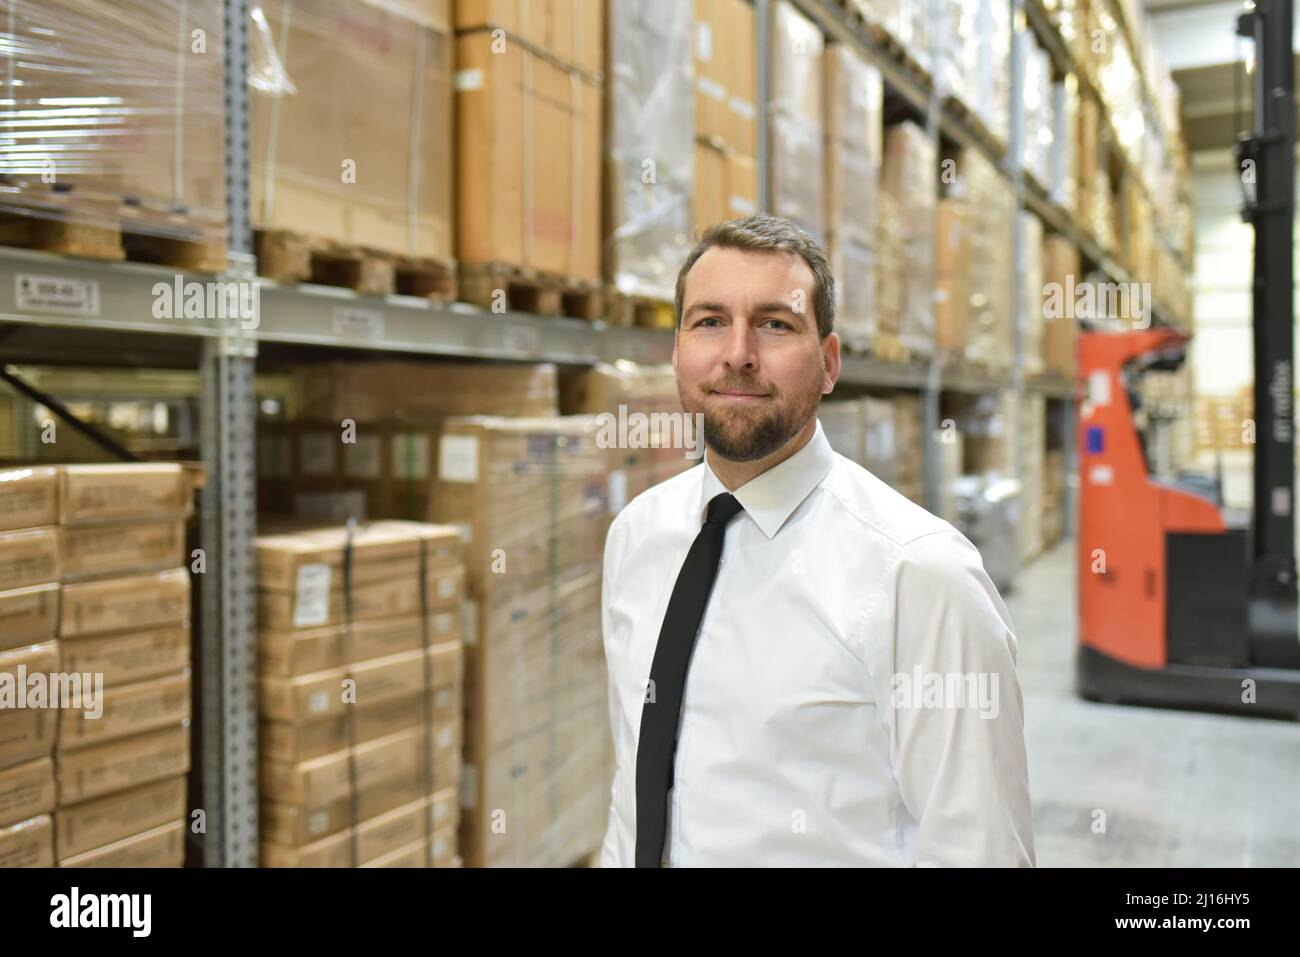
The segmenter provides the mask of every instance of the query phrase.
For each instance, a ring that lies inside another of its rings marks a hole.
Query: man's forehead
[[[784,250],[743,250],[725,247],[711,247],[702,254],[687,275],[685,292],[688,306],[693,293],[692,278],[727,279],[725,290],[739,292],[746,288],[762,289],[764,296],[781,294],[788,298],[796,290],[810,291],[814,280],[812,272],[805,260],[796,253]],[[744,274],[733,271],[738,259],[759,268],[752,273]],[[712,287],[708,294],[712,299],[715,293]],[[736,282],[743,279],[743,286]]]

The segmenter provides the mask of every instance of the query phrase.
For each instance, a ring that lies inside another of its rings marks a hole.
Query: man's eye
[[[782,328],[787,329],[793,328],[788,322],[778,319],[771,319],[764,321],[767,323],[773,323]]]
[[[717,317],[705,317],[696,324],[701,326],[712,323],[719,323],[722,321]]]

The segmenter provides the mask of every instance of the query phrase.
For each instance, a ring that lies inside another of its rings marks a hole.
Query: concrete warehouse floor
[[[1300,863],[1300,725],[1290,722],[1091,703],[1073,693],[1076,622],[1075,544],[1065,541],[1023,569],[1007,601],[1019,640],[1018,668],[1025,699],[1027,746],[1038,866],[1295,866]],[[1093,833],[1097,810],[1105,812],[1105,833]]]

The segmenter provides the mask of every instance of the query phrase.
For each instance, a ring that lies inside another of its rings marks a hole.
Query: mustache
[[[707,384],[703,386],[704,392],[719,391],[727,391],[757,393],[772,395],[777,395],[776,390],[769,386],[762,386],[754,381],[741,381],[733,382],[729,381],[723,383]]]

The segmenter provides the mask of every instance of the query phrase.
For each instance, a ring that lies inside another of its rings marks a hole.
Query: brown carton
[[[0,770],[0,826],[6,826],[55,810],[55,784],[53,760],[49,757],[42,758]]]
[[[182,776],[162,780],[74,805],[60,807],[54,814],[57,854],[61,860],[120,840],[164,824],[181,820],[185,817],[186,779]]]
[[[259,674],[269,677],[296,677],[340,667],[348,661],[362,661],[419,648],[426,640],[432,645],[456,639],[459,635],[459,610],[433,612],[426,617],[427,624],[422,628],[420,615],[354,622],[350,634],[344,626],[333,626],[297,631],[282,632],[265,630],[259,632]]]
[[[182,867],[184,860],[185,826],[182,820],[157,827],[98,848],[60,860],[59,867],[130,868],[163,867]]]
[[[134,631],[66,640],[62,643],[63,668],[69,672],[102,674],[105,687],[114,687],[178,672],[187,667],[190,661],[190,629],[187,622]]]
[[[59,620],[59,584],[48,583],[0,592],[0,649],[22,645],[39,643],[55,637]]]
[[[184,564],[185,556],[185,525],[183,521],[60,527],[59,538],[65,581],[158,569]]]
[[[457,258],[466,264],[501,263],[596,283],[601,279],[601,181],[602,89],[591,76],[553,61],[522,41],[506,42],[503,51],[488,30],[476,30],[457,37],[457,70],[455,76],[457,127]]]
[[[352,569],[351,577],[353,585],[390,579],[396,570],[391,563],[405,563],[417,574],[421,545],[424,541],[426,565],[431,571],[456,565],[460,561],[459,532],[453,527],[395,520],[368,523],[358,527],[351,536]],[[301,569],[306,566],[326,568],[331,587],[342,588],[344,552],[349,540],[345,527],[320,527],[260,536],[256,541],[259,588],[289,592],[301,587]]]
[[[549,54],[564,63],[594,75],[603,71],[604,23],[604,0],[530,0],[526,4],[513,0],[458,0],[455,4],[455,27],[458,32],[494,28],[504,30],[508,35]]]
[[[271,0],[261,3],[266,31],[250,29],[251,91],[251,214],[256,226],[423,258],[444,258],[452,255],[451,188],[451,46],[444,13],[435,4],[406,2],[401,9],[353,0],[316,0],[312,5]],[[419,19],[409,19],[400,12],[415,12]],[[264,242],[262,256],[274,253]]]
[[[54,867],[53,840],[53,828],[50,816],[44,814],[4,827],[0,827],[0,868]]]
[[[63,683],[49,681],[60,669],[58,642],[51,641],[0,652],[0,767],[30,760],[51,753],[58,718],[57,705],[62,703]]]
[[[62,589],[62,612],[60,622],[60,636],[64,638],[148,628],[155,626],[186,621],[190,613],[190,583],[188,569],[174,568],[165,571],[64,585]]]
[[[58,536],[58,529],[51,527],[0,532],[0,592],[56,581],[60,578],[61,570]]]
[[[0,531],[57,524],[58,519],[57,500],[57,469],[50,467],[25,467],[16,469],[0,470]]]
[[[189,472],[178,463],[134,463],[109,465],[67,465],[60,468],[59,523],[63,525],[123,521],[158,521],[165,518],[186,517],[193,512],[193,491]]]
[[[60,713],[59,739],[61,752],[99,744],[109,740],[135,735],[146,731],[178,725],[191,717],[190,674],[187,668],[182,674],[105,688],[103,692],[102,715],[93,718],[84,710],[63,709]]]
[[[155,780],[184,774],[189,768],[190,749],[188,725],[178,725],[59,754],[55,759],[60,805],[74,803]]]

